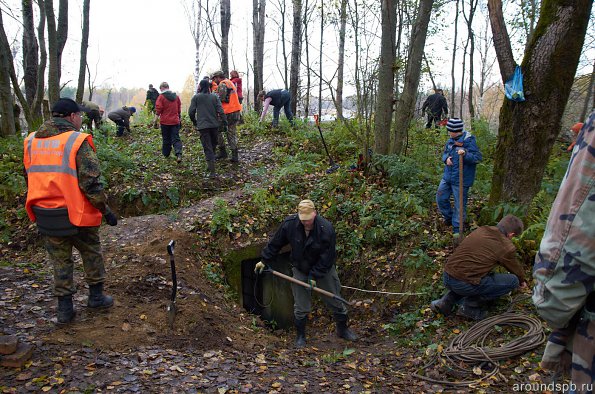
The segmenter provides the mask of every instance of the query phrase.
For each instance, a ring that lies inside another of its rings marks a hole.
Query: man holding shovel
[[[450,118],[447,123],[447,129],[450,138],[447,142],[441,159],[445,164],[443,176],[436,194],[437,204],[446,226],[452,226],[454,236],[458,238],[462,224],[460,219],[465,220],[468,189],[473,184],[477,165],[482,159],[482,155],[476,143],[476,139],[469,131],[465,131],[463,121],[458,118]],[[450,199],[452,195],[454,199],[454,208],[451,204]]]
[[[290,216],[285,220],[264,249],[261,254],[263,262],[256,263],[255,272],[261,273],[266,267],[266,263],[274,259],[285,245],[291,245],[290,259],[293,266],[292,270],[294,279],[310,284],[311,288],[319,287],[335,295],[339,296],[341,285],[335,268],[336,254],[336,235],[332,224],[316,212],[314,204],[311,200],[302,200],[298,206],[298,213]],[[296,347],[304,347],[306,343],[305,329],[311,308],[311,289],[292,283],[292,290],[294,301],[294,313],[297,335],[295,343]],[[353,342],[357,337],[348,327],[348,318],[346,306],[336,297],[322,297],[323,303],[332,311],[336,324],[336,332],[339,337]]]

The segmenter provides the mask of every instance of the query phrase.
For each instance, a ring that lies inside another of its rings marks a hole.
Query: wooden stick
[[[328,297],[336,299],[352,307],[352,303],[335,294],[320,288],[312,286],[309,284],[296,279],[292,277],[271,269],[269,271],[274,275],[281,278],[289,281],[296,284],[313,290]]]

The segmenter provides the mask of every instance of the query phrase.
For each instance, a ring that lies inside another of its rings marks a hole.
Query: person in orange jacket
[[[236,126],[240,119],[242,107],[239,101],[238,93],[235,84],[225,77],[225,74],[219,70],[212,74],[211,78],[218,85],[217,92],[221,101],[228,125],[226,135],[227,140],[232,153],[231,162],[239,162],[239,155],[237,141],[237,135]],[[219,155],[215,158],[222,159],[227,157],[224,139],[221,132],[218,137]]]
[[[117,226],[117,218],[108,205],[101,179],[100,167],[91,135],[78,132],[82,124],[81,109],[72,99],[60,98],[52,107],[52,118],[46,121],[37,132],[31,133],[24,141],[24,152],[23,161],[28,190],[25,207],[29,218],[36,223],[39,233],[44,236],[45,246],[54,269],[54,293],[58,298],[58,324],[67,324],[73,320],[76,313],[74,309],[72,296],[76,291],[73,281],[74,262],[72,258],[72,248],[75,247],[81,255],[86,280],[89,285],[88,308],[107,308],[113,305],[113,298],[102,293],[105,279],[105,270],[99,235],[99,227],[103,217],[110,226]]]

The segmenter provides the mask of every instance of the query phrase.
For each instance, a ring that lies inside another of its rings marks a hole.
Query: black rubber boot
[[[99,284],[90,285],[89,290],[88,307],[93,308],[110,308],[113,304],[113,297],[103,294],[103,283],[97,283]]]
[[[348,315],[335,315],[336,327],[336,332],[337,336],[344,339],[349,341],[353,341],[357,340],[357,335],[351,331],[348,327]]]
[[[57,322],[59,324],[67,324],[71,322],[74,318],[76,314],[73,305],[72,295],[67,296],[62,296],[58,297],[58,301]]]
[[[216,157],[215,159],[218,160],[224,159],[228,157],[227,151],[225,147],[223,146],[219,148],[219,153]]]
[[[209,178],[213,178],[216,177],[215,164],[215,162],[213,161],[207,161],[207,166],[208,174]]]
[[[236,163],[239,162],[239,156],[238,149],[233,149],[231,150],[232,154],[231,161],[232,162]]]
[[[466,298],[463,303],[459,308],[456,315],[477,321],[482,320],[486,318],[488,314],[486,310],[482,308],[482,304],[480,299],[476,298]]]
[[[435,313],[439,313],[445,316],[449,316],[452,313],[455,303],[462,297],[451,291],[448,291],[443,297],[437,300],[432,301],[430,305],[430,309]]]
[[[307,322],[307,317],[298,320],[297,318],[295,321],[296,333],[297,333],[296,337],[295,346],[297,348],[302,348],[306,346],[306,337],[305,330]]]

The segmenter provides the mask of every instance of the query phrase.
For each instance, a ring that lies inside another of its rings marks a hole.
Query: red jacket
[[[156,113],[160,118],[160,123],[163,125],[176,125],[180,123],[181,106],[181,102],[178,96],[174,93],[168,90],[159,95],[156,102],[155,109]]]
[[[238,97],[239,98],[243,98],[242,85],[242,78],[241,78],[237,77],[239,78],[234,78],[230,79],[236,86]]]

